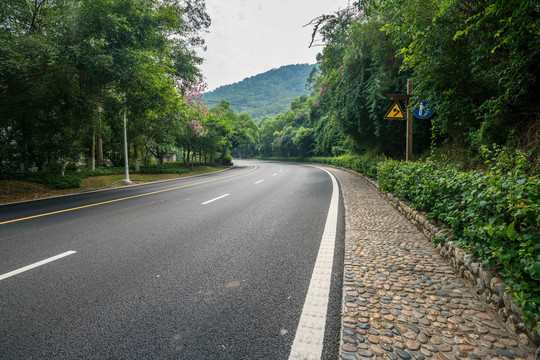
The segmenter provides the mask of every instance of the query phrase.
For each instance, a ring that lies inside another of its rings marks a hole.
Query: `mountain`
[[[288,65],[262,73],[233,84],[222,86],[204,94],[203,98],[211,108],[216,105],[224,98],[231,103],[231,107],[238,113],[248,113],[257,121],[262,117],[267,115],[274,116],[286,112],[290,106],[291,100],[303,94],[309,94],[309,92],[305,87],[307,79],[315,64],[298,64],[294,65]]]

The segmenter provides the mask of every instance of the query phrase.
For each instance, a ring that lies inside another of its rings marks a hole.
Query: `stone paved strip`
[[[479,298],[438,254],[432,244],[373,188],[361,177],[350,172],[333,168],[329,169],[340,181],[344,199],[346,222],[344,289],[340,359],[346,360],[377,359],[435,359],[439,360],[476,359],[535,359],[535,350],[508,329],[498,314]]]

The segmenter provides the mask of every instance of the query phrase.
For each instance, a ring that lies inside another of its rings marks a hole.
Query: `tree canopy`
[[[203,34],[210,24],[203,0],[37,0],[32,2],[21,0],[0,0],[0,165],[4,168],[38,169],[62,172],[67,163],[94,156],[91,152],[98,137],[101,150],[112,163],[121,162],[122,134],[122,115],[125,110],[128,121],[128,134],[132,156],[137,164],[140,155],[147,162],[151,155],[162,158],[190,145],[184,135],[192,121],[212,122],[205,116],[193,118],[195,113],[189,105],[191,95],[199,90],[202,75],[198,67],[203,60],[195,54],[195,47],[204,45]],[[221,149],[226,153],[231,149]]]
[[[478,2],[469,0],[451,1],[414,0],[408,1],[386,0],[382,1],[362,0],[333,14],[321,15],[310,23],[314,28],[312,44],[324,47],[318,57],[319,66],[307,79],[313,91],[304,111],[307,115],[305,123],[297,122],[293,104],[286,120],[282,115],[261,121],[259,150],[262,155],[282,156],[286,154],[334,155],[345,152],[360,154],[382,154],[400,159],[404,156],[405,122],[382,119],[391,105],[385,94],[405,93],[407,79],[415,80],[411,108],[423,100],[434,107],[435,115],[429,120],[414,119],[414,149],[415,157],[440,147],[448,147],[474,158],[484,146],[495,144],[517,146],[538,156],[540,126],[538,94],[540,47],[540,15],[536,2],[524,0]],[[292,145],[304,143],[293,139],[299,133],[312,139],[308,153]],[[317,32],[322,40],[316,43]],[[286,139],[292,135],[291,144]]]

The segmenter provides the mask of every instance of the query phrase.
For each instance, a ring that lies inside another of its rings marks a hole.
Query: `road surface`
[[[238,160],[234,169],[202,176],[29,202],[0,206],[0,359],[288,359],[302,313],[326,224],[334,185],[328,173],[313,166]],[[337,359],[339,340],[344,221],[340,202],[332,268],[322,359]]]

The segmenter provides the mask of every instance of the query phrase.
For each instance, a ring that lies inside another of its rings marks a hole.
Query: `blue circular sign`
[[[434,111],[434,107],[429,104],[423,101],[422,100],[414,110],[413,112],[415,116],[416,117],[420,119],[426,119],[430,118],[433,115]]]

